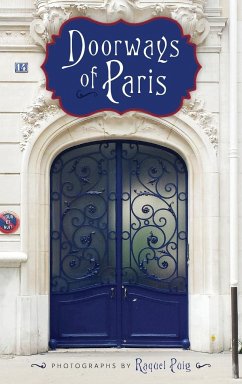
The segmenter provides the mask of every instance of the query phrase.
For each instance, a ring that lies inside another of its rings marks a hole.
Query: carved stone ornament
[[[183,28],[185,34],[191,34],[191,41],[197,44],[201,44],[208,35],[210,29],[209,24],[204,12],[205,0],[184,1],[168,2],[164,2],[159,4],[141,5],[139,0],[104,0],[103,5],[92,5],[82,4],[78,0],[74,5],[71,0],[67,1],[56,0],[49,3],[48,0],[36,0],[36,11],[35,18],[31,24],[30,29],[31,35],[35,43],[45,49],[46,43],[51,41],[52,35],[58,33],[61,25],[71,17],[85,16],[100,22],[113,22],[122,19],[131,22],[141,22],[149,19],[153,17],[160,16],[172,18],[180,23]]]
[[[38,93],[34,103],[27,112],[21,114],[24,124],[21,130],[22,134],[22,140],[20,144],[21,151],[24,151],[33,133],[37,130],[41,130],[42,126],[51,121],[51,119],[55,119],[64,114],[64,113],[60,108],[57,101],[50,98],[50,93],[45,88],[45,80],[41,81]],[[213,113],[209,112],[204,109],[204,101],[197,97],[193,98],[195,99],[184,100],[184,105],[180,110],[179,115],[189,116],[203,131],[208,137],[210,142],[217,153],[218,145],[218,134],[217,125]],[[129,112],[122,116],[119,115],[113,112],[106,112],[102,114],[101,121],[98,116],[99,124],[98,122],[99,127],[104,134],[115,134],[115,126],[114,121],[123,119],[124,126],[129,124],[126,120],[127,117],[135,118],[135,123],[130,125],[130,130],[127,135],[135,134],[138,131],[142,131],[146,127],[148,131],[155,132],[158,128],[156,123],[152,123],[150,119],[148,125],[144,123],[144,119],[138,112]],[[90,123],[92,127],[95,116]],[[106,128],[108,123],[109,129]],[[88,129],[90,133],[90,127]]]
[[[204,109],[204,101],[199,98],[195,98],[188,100],[184,100],[184,105],[181,110],[181,113],[188,116],[194,120],[201,128],[208,137],[210,142],[213,146],[217,153],[218,145],[218,131],[216,125],[215,118],[213,114],[214,113],[209,112]]]
[[[56,101],[51,99],[49,94],[45,87],[45,82],[43,79],[40,83],[37,96],[35,100],[33,105],[31,106],[27,112],[21,114],[24,124],[21,130],[22,134],[22,140],[20,144],[20,147],[22,151],[25,149],[28,142],[30,138],[34,131],[41,128],[41,124],[46,121],[51,119],[51,117],[56,117],[56,115],[63,113]]]

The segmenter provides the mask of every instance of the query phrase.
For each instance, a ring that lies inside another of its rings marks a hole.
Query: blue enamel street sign
[[[196,53],[196,46],[190,42],[190,36],[184,35],[181,26],[172,19],[160,17],[152,19],[146,22],[134,24],[122,20],[109,24],[96,22],[87,18],[82,17],[71,19],[64,23],[61,28],[58,36],[54,35],[52,42],[47,45],[46,57],[42,67],[45,73],[47,82],[47,89],[53,92],[52,98],[59,98],[61,108],[68,114],[78,116],[86,116],[104,110],[112,110],[122,114],[130,110],[136,110],[158,116],[167,116],[176,113],[182,106],[184,98],[190,98],[190,92],[196,89],[196,77],[201,67],[197,60]]]
[[[18,73],[28,73],[28,63],[25,62],[25,63],[16,62],[15,65],[15,72]]]

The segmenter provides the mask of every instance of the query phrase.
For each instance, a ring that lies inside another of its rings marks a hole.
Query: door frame
[[[48,201],[49,191],[49,175],[50,165],[55,157],[66,148],[83,143],[111,138],[147,141],[172,149],[183,157],[187,165],[189,177],[189,216],[188,220],[190,253],[189,270],[189,332],[191,344],[191,349],[210,352],[222,351],[224,335],[223,331],[224,316],[221,311],[219,269],[218,256],[219,252],[218,241],[219,215],[219,184],[218,163],[216,153],[206,134],[197,126],[196,122],[182,113],[163,119],[152,117],[136,112],[130,112],[122,116],[108,112],[103,112],[89,118],[79,119],[67,116],[63,113],[42,121],[41,129],[35,129],[23,154],[21,206],[21,249],[27,256],[27,261],[21,264],[21,280],[17,306],[17,328],[16,354],[31,354],[48,351],[49,325],[49,290],[48,285],[49,277],[49,205]],[[216,340],[211,344],[210,335],[212,330],[216,330]],[[202,319],[199,313],[203,313]]]
[[[115,263],[116,269],[115,290],[115,297],[109,303],[108,308],[114,310],[116,313],[110,313],[112,320],[116,319],[115,324],[110,327],[114,330],[116,327],[116,340],[109,339],[108,332],[106,341],[104,336],[93,333],[92,338],[89,334],[89,339],[83,334],[83,340],[77,341],[78,336],[73,337],[59,337],[57,330],[60,326],[58,319],[61,315],[55,316],[58,311],[63,314],[63,321],[66,323],[62,310],[65,302],[65,306],[78,301],[80,304],[88,300],[91,304],[88,292],[92,292],[93,299],[97,300],[96,292],[102,291],[102,295],[98,294],[99,299],[96,303],[97,306],[100,301],[103,296],[104,304],[108,298],[108,289],[105,285],[97,287],[93,286],[84,287],[78,291],[57,294],[59,292],[50,294],[50,325],[53,327],[53,334],[57,334],[58,340],[51,337],[49,344],[52,349],[56,349],[56,347],[73,346],[80,348],[81,346],[110,347],[116,346],[121,347],[132,346],[136,347],[140,345],[143,347],[158,346],[163,347],[179,347],[188,348],[190,344],[188,337],[188,287],[184,293],[178,293],[166,291],[160,291],[150,285],[145,286],[139,285],[132,286],[132,284],[124,282],[122,278],[123,260],[123,242],[121,236],[117,236],[114,247],[116,251]],[[188,172],[186,164],[179,154],[168,148],[143,141],[134,141],[127,140],[103,140],[96,142],[87,143],[72,147],[60,153],[53,161],[50,175],[51,187],[50,196],[53,190],[59,194],[60,190],[54,182],[59,173],[55,171],[53,167],[61,159],[68,157],[63,164],[63,169],[69,163],[80,157],[85,156],[85,150],[86,149],[90,150],[86,156],[98,160],[99,156],[103,155],[101,147],[109,143],[115,147],[115,167],[116,169],[113,187],[116,192],[115,219],[115,232],[121,234],[123,230],[123,214],[124,210],[122,197],[124,190],[123,177],[124,173],[122,152],[123,146],[132,144],[137,145],[138,150],[137,155],[146,156],[145,159],[150,155],[155,159],[162,159],[172,166],[172,178],[169,182],[174,182],[178,189],[176,193],[177,199],[176,215],[178,215],[179,207],[178,200],[181,205],[185,204],[185,217],[183,222],[186,235],[188,236]],[[187,335],[176,339],[178,335],[171,340],[171,335],[165,334],[162,337],[162,329],[157,330],[157,342],[151,332],[145,333],[137,338],[138,334],[132,337],[131,329],[129,324],[124,327],[125,308],[129,310],[126,316],[132,313],[131,303],[136,301],[139,296],[138,302],[146,302],[149,295],[151,300],[156,303],[164,308],[177,312],[176,316],[181,320],[176,331]],[[182,203],[178,197],[179,186],[177,177],[181,172],[174,166],[179,159],[183,162],[185,167],[184,172],[181,173],[186,194],[186,203]],[[57,209],[58,213],[58,225],[55,223],[56,232],[64,219],[60,216],[63,199],[68,199],[68,193],[65,198],[61,196],[58,200],[50,198],[50,208]],[[177,262],[181,258],[185,268],[186,283],[188,280],[188,237],[187,238],[185,247],[183,254],[179,255],[179,247],[177,242]],[[50,288],[53,279],[51,262],[58,259],[51,251],[50,270]],[[128,285],[131,290],[131,295],[124,299],[124,293]],[[50,237],[50,249],[57,239]],[[73,178],[69,179],[61,179],[62,183],[69,181],[74,184]],[[52,223],[52,214],[50,209],[50,218],[51,230],[53,230]],[[105,180],[109,187],[109,175],[107,174]],[[156,152],[153,157],[152,152],[152,148],[156,148]],[[159,340],[158,335],[159,331],[163,341]],[[173,234],[172,239],[175,233],[179,233],[178,227]],[[113,157],[109,159],[106,156],[107,161],[113,161]],[[180,225],[177,217],[176,226]],[[86,186],[80,182],[85,191]],[[74,202],[78,196],[73,196]],[[105,200],[108,206],[110,201]],[[132,204],[132,200],[130,195],[130,204]],[[143,292],[144,296],[142,299],[141,292]],[[100,145],[98,154],[97,149]],[[63,236],[66,231],[63,230]],[[68,204],[67,216],[69,209]],[[108,215],[109,209],[106,210]],[[133,300],[130,299],[132,294]],[[105,195],[107,199],[109,195]],[[55,305],[52,309],[51,305]],[[130,329],[130,336],[128,330],[128,329]]]

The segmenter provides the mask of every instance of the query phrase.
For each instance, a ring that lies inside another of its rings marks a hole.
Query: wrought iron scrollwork
[[[185,292],[187,288],[187,175],[186,166],[182,159],[172,151],[155,146],[133,142],[106,142],[91,144],[66,151],[55,160],[51,170],[51,213],[52,291],[57,293],[77,291],[89,286],[100,284],[115,284],[117,272],[121,274],[123,283],[135,284],[168,291]],[[122,258],[122,271],[116,271],[116,258]],[[119,250],[116,245],[118,237],[121,245]],[[122,219],[115,212],[122,212]],[[118,182],[119,177],[122,181],[122,186]],[[116,190],[118,185],[123,190]]]
[[[187,291],[187,272],[186,263],[187,241],[187,175],[185,163],[179,156],[168,150],[161,151],[157,146],[150,150],[143,144],[132,146],[130,150],[132,156],[128,156],[130,144],[128,142],[123,150],[123,168],[131,171],[126,184],[125,193],[130,196],[129,207],[126,203],[125,213],[130,209],[130,214],[124,215],[125,229],[130,231],[129,241],[123,242],[123,248],[127,255],[123,255],[125,267],[135,268],[138,284],[171,291],[183,292]]]
[[[52,233],[52,292],[61,293],[76,291],[85,287],[109,281],[113,284],[114,278],[111,273],[107,279],[107,270],[111,270],[115,265],[110,264],[109,252],[115,240],[110,238],[109,233],[113,228],[110,228],[109,197],[115,192],[108,174],[111,167],[115,166],[115,143],[103,143],[84,147],[80,150],[75,148],[65,152],[56,159],[51,169],[51,203],[52,209],[51,213]]]

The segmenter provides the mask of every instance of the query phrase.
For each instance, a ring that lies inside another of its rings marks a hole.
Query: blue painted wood
[[[182,340],[187,337],[187,305],[186,307],[187,298],[185,294],[176,294],[162,293],[152,290],[144,289],[140,287],[135,287],[129,286],[127,298],[124,301],[124,308],[123,313],[125,326],[123,332],[125,343],[125,345],[130,346],[147,345],[151,346],[182,347]]]
[[[50,347],[127,346],[189,347],[188,332],[187,246],[187,174],[186,167],[182,159],[172,151],[149,144],[119,141],[95,143],[72,148],[60,154],[54,162],[51,169],[51,264],[50,315]]]
[[[52,300],[52,313],[54,310],[54,316],[52,316],[52,329],[51,327],[52,338],[58,340],[58,345],[67,346],[71,343],[73,345],[95,345],[99,343],[102,344],[103,341],[112,345],[116,345],[116,300],[110,298],[110,287],[107,286],[102,288],[95,288],[82,291],[77,293],[56,295],[54,300]]]

